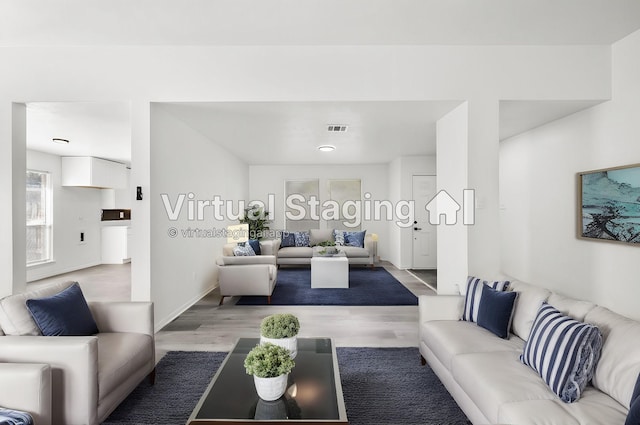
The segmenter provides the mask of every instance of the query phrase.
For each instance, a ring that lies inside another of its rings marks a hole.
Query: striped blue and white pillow
[[[0,424],[7,425],[33,425],[34,421],[31,415],[25,412],[9,409],[4,408],[0,407]]]
[[[467,279],[464,312],[463,310],[462,320],[473,322],[477,322],[479,308],[481,300],[482,290],[482,285],[486,285],[498,291],[506,291],[510,285],[510,281],[498,281],[488,282],[470,275]]]
[[[543,303],[538,312],[522,354],[519,359],[538,373],[551,389],[563,402],[570,403],[579,399],[587,383],[592,379],[600,354],[602,346],[602,335],[596,326],[580,322],[563,314],[547,303]]]

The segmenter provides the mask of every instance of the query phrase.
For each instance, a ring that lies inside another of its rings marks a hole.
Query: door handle
[[[417,231],[422,230],[422,228],[414,227],[414,230]]]

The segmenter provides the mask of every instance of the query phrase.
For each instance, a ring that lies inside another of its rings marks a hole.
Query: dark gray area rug
[[[411,425],[415,424],[466,425],[470,423],[429,366],[420,366],[418,348],[339,348],[337,352],[347,414],[350,425]],[[157,379],[154,387],[145,379],[103,424],[108,425],[170,425],[185,424],[191,413],[226,354],[219,352],[174,352],[167,353],[157,366]]]

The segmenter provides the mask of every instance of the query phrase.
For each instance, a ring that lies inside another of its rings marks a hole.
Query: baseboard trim
[[[201,299],[215,289],[218,288],[218,284],[210,287],[200,294],[193,297],[175,310],[170,314],[166,317],[159,321],[154,324],[154,332],[156,333],[164,327],[170,323],[182,314]]]

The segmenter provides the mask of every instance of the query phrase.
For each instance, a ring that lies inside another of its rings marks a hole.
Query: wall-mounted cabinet
[[[127,187],[126,165],[116,162],[93,157],[62,157],[62,186],[67,186],[104,188],[123,189]]]

